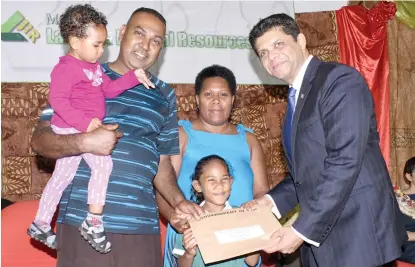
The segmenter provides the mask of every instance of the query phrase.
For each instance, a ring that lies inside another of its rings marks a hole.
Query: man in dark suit
[[[386,165],[380,150],[372,97],[364,78],[353,68],[337,63],[326,63],[310,55],[306,48],[306,40],[294,19],[285,14],[275,14],[261,20],[251,31],[249,37],[251,44],[268,73],[278,79],[285,81],[290,85],[287,109],[282,132],[284,149],[290,173],[284,180],[263,197],[247,205],[265,205],[270,207],[278,217],[284,216],[298,204],[300,205],[300,215],[291,227],[283,227],[272,235],[272,246],[264,250],[269,253],[277,251],[284,253],[292,253],[301,245],[301,255],[303,266],[338,267],[364,267],[385,266],[401,255],[401,247],[407,237],[402,223],[396,220],[399,211]]]

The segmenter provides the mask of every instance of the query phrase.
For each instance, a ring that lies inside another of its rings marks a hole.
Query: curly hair
[[[98,11],[89,4],[83,5],[73,5],[68,7],[65,11],[60,17],[59,24],[60,33],[65,43],[68,43],[70,37],[86,38],[87,36],[86,32],[89,26],[93,25],[97,25],[101,24],[105,26],[107,25],[107,21],[105,15]]]
[[[216,160],[223,164],[226,168],[227,172],[231,175],[232,171],[231,165],[227,163],[225,159],[217,155],[213,154],[212,155],[206,156],[199,160],[197,164],[196,165],[195,170],[192,176],[192,181],[199,181],[204,171],[204,168],[210,163]],[[192,193],[191,200],[197,204],[201,204],[204,200],[203,194],[201,192],[197,192],[192,185]]]
[[[232,96],[234,96],[236,92],[237,85],[236,83],[236,79],[232,71],[229,69],[225,67],[218,65],[213,65],[208,67],[207,67],[200,71],[196,78],[195,83],[195,90],[197,95],[200,95],[203,85],[204,81],[209,78],[215,78],[217,77],[222,78],[227,82]]]

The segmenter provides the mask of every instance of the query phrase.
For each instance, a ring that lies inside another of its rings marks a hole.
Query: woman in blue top
[[[266,172],[265,160],[261,145],[250,129],[245,128],[242,124],[234,125],[229,122],[236,91],[236,82],[234,74],[228,69],[217,65],[213,65],[202,70],[197,76],[195,83],[196,97],[198,108],[198,118],[192,121],[179,121],[180,156],[172,156],[172,164],[178,176],[178,184],[187,199],[191,198],[192,181],[191,176],[198,161],[204,157],[215,153],[229,162],[234,180],[229,201],[229,205],[237,207],[248,201],[263,195],[269,190]],[[177,267],[177,260],[172,254],[177,234],[176,230],[182,233],[186,226],[182,224],[183,220],[174,216],[174,210],[158,195],[157,200],[160,212],[170,222],[167,231],[164,260],[164,267]]]

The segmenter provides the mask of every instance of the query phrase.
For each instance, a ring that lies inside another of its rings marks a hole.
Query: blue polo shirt
[[[156,89],[147,89],[141,84],[127,91],[115,98],[106,100],[106,116],[103,122],[107,124],[119,124],[119,129],[124,135],[118,142],[111,156],[113,161],[113,167],[108,186],[104,211],[104,222],[106,231],[112,233],[150,235],[159,234],[159,228],[158,213],[153,186],[153,180],[158,168],[159,155],[174,155],[179,154],[178,127],[177,116],[176,97],[172,88],[152,74],[150,78],[155,85]],[[79,226],[85,218],[87,213],[87,198],[90,169],[83,159],[72,182],[64,191],[59,208],[58,222],[75,226]],[[110,69],[106,63],[101,66],[112,80],[119,78],[119,74]],[[50,120],[54,112],[49,108],[44,110],[41,116],[40,120]]]

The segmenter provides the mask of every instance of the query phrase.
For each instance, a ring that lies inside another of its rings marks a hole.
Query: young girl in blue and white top
[[[194,174],[192,178],[193,201],[199,204],[208,213],[217,212],[228,209],[232,209],[228,202],[233,181],[233,178],[230,174],[229,166],[222,157],[215,155],[211,155],[201,159],[196,165]],[[182,234],[178,235],[173,253],[178,259],[178,267],[201,267],[206,266],[197,247],[197,244],[191,229],[189,228]],[[222,267],[228,267],[232,266],[236,267],[257,266],[259,259],[259,254],[255,254],[246,255],[214,264],[209,264],[209,266]]]

